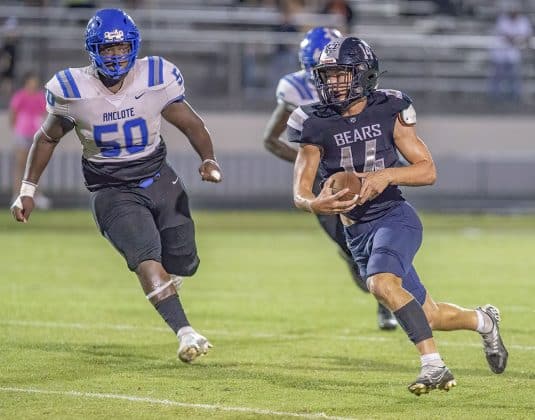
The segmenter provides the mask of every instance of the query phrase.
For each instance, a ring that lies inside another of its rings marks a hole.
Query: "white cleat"
[[[440,367],[429,365],[422,366],[420,374],[414,382],[408,386],[408,390],[412,393],[418,396],[426,394],[435,389],[443,390],[447,392],[457,384],[450,370],[445,366],[440,366]]]
[[[203,336],[199,334],[191,328],[188,332],[184,333],[179,336],[179,340],[180,342],[177,355],[180,360],[185,363],[190,363],[199,357],[207,354],[208,350],[213,347],[211,343]]]

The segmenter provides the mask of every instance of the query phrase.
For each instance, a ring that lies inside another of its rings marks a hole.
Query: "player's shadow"
[[[319,360],[315,364],[320,363],[329,364],[329,367],[325,367],[326,370],[334,370],[346,371],[349,369],[354,369],[360,371],[394,372],[401,372],[415,370],[406,364],[398,363],[394,363],[386,361],[344,356],[315,356],[311,359]]]
[[[407,363],[395,363],[379,360],[373,360],[361,358],[334,356],[317,356],[316,359],[327,361],[329,363],[337,369],[345,371],[349,369],[365,372],[374,372],[372,371],[383,372],[416,373],[419,368]],[[455,374],[462,376],[489,377],[489,375],[493,375],[486,366],[486,362],[482,362],[481,368],[473,367],[468,368],[464,367],[451,367]],[[526,377],[524,374],[518,375],[525,379]],[[508,370],[508,374],[516,375]]]
[[[85,344],[62,342],[38,342],[31,345],[31,350],[37,350],[48,353],[54,353],[63,354],[76,360],[97,366],[102,365],[113,366],[111,365],[124,366],[139,363],[161,362],[161,353],[153,354],[151,350],[154,346],[148,345],[140,345],[109,343],[103,344]]]
[[[377,389],[380,397],[380,390],[415,374],[417,369],[411,364],[338,355],[297,356],[294,361],[283,360],[279,362],[271,360],[262,361],[226,360],[222,361],[217,359],[217,352],[190,365],[183,364],[174,357],[170,357],[168,344],[157,345],[148,343],[139,345],[110,343],[96,344],[84,344],[60,342],[46,343],[41,342],[32,344],[32,349],[50,353],[65,355],[67,359],[57,371],[57,375],[63,377],[68,366],[73,366],[73,379],[80,379],[79,372],[74,372],[81,363],[92,369],[80,369],[85,375],[84,379],[106,375],[113,372],[157,376],[169,376],[178,370],[184,379],[190,378],[193,382],[206,381],[218,381],[230,378],[248,381],[261,381],[279,387],[303,390],[330,390],[343,388],[349,392],[365,392],[370,393],[370,389]],[[494,375],[483,365],[481,368],[454,367],[454,373],[460,377],[468,376],[486,378]],[[505,375],[524,379],[535,379],[535,375],[509,369]],[[355,377],[348,379],[346,375],[343,379],[327,374],[331,372],[349,372],[353,372]],[[377,380],[367,375],[366,381],[362,381],[361,373],[379,372]],[[47,372],[48,377],[55,376],[52,369]]]
[[[310,365],[284,362],[249,362],[236,360],[228,362],[215,361],[209,357],[201,359],[193,364],[187,365],[174,358],[163,356],[169,354],[169,345],[139,345],[135,346],[108,343],[95,345],[91,344],[70,346],[66,347],[59,345],[45,345],[44,349],[48,351],[67,351],[85,355],[84,362],[94,367],[91,376],[96,377],[104,374],[108,375],[113,372],[119,373],[125,370],[134,375],[137,373],[144,376],[173,376],[175,371],[180,371],[180,377],[184,379],[191,379],[192,383],[218,381],[230,378],[246,381],[261,381],[279,387],[284,387],[303,390],[330,390],[344,388],[351,392],[364,392],[364,387],[356,374],[354,380],[325,377],[323,373],[319,373],[317,377],[310,377]],[[313,369],[319,372],[342,370],[347,371],[346,367],[339,368],[320,366]],[[379,387],[388,385],[387,381],[375,381],[373,385]]]
[[[353,379],[337,377],[326,377],[324,369],[313,368],[309,365],[296,365],[285,363],[239,362],[220,362],[214,363],[206,359],[185,369],[174,364],[175,369],[180,369],[181,378],[186,379],[191,378],[191,381],[196,382],[200,380],[209,382],[222,380],[230,378],[234,380],[250,382],[262,382],[278,388],[284,388],[315,391],[322,390],[326,391],[339,390],[350,392],[365,392],[370,385],[378,389],[389,385],[389,380],[369,380],[365,385],[356,371]],[[167,365],[165,368],[166,372],[171,366]]]

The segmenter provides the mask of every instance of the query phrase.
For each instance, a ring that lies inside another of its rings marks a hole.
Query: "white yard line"
[[[335,334],[331,335],[321,334],[284,334],[259,332],[253,333],[237,331],[213,330],[202,330],[208,335],[235,337],[249,337],[263,339],[279,339],[292,340],[322,338],[329,339],[362,341],[375,342],[388,342],[398,337],[395,336],[368,336],[345,334]],[[93,329],[103,329],[123,331],[139,331],[143,330],[148,331],[169,332],[168,327],[140,327],[131,325],[117,324],[103,324],[99,323],[91,324],[38,321],[8,320],[0,320],[0,325],[29,327],[34,328],[52,328],[82,330]],[[439,345],[458,347],[481,347],[480,343],[453,342],[440,340]],[[512,344],[507,344],[508,348],[527,352],[535,351],[535,346]]]
[[[348,420],[352,420],[355,418],[331,416],[322,413],[297,413],[276,411],[265,409],[246,407],[227,406],[215,404],[202,404],[188,403],[163,399],[155,399],[151,398],[116,394],[109,394],[74,391],[59,391],[30,388],[0,387],[0,392],[22,393],[29,394],[57,395],[69,397],[74,397],[96,399],[124,400],[132,402],[153,404],[186,408],[215,411],[236,412],[272,416],[292,417],[310,419]]]

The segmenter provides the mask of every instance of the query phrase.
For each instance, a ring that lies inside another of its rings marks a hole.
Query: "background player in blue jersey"
[[[93,216],[101,232],[124,257],[130,270],[136,272],[146,296],[179,339],[178,357],[186,363],[206,353],[211,344],[191,327],[177,294],[183,276],[193,276],[199,264],[195,242],[194,226],[190,213],[187,195],[180,179],[166,161],[166,146],[160,135],[161,116],[184,133],[200,157],[199,173],[204,181],[219,182],[222,176],[215,158],[210,136],[202,121],[185,99],[184,79],[176,66],[161,57],[148,57],[137,59],[141,38],[138,29],[130,16],[119,9],[102,9],[89,20],[85,36],[85,43],[92,65],[81,68],[69,68],[59,72],[46,84],[48,117],[34,138],[20,192],[12,207],[14,218],[20,222],[27,222],[34,207],[34,195],[41,175],[47,165],[58,142],[65,134],[74,128],[83,148],[82,167],[86,185],[90,192]]]
[[[283,160],[294,162],[297,155],[297,145],[290,144],[281,137],[286,129],[288,119],[293,110],[300,106],[318,102],[319,98],[312,77],[312,69],[318,62],[322,50],[329,42],[342,36],[338,30],[321,27],[316,27],[307,32],[300,44],[299,58],[302,68],[301,70],[284,76],[279,81],[276,92],[277,104],[267,125],[264,134],[264,144],[267,150]],[[352,259],[351,253],[347,247],[343,230],[343,226],[338,215],[329,215],[317,214],[318,221],[324,230],[339,247],[340,254],[348,264],[353,280],[363,291],[368,292],[366,284],[360,275],[358,268]],[[378,302],[378,324],[380,329],[391,330],[396,328],[397,322],[391,311]],[[319,194],[321,178],[318,176],[314,185],[314,192]]]
[[[395,90],[377,90],[379,67],[377,57],[367,43],[353,36],[331,41],[323,50],[319,63],[314,69],[314,78],[322,103],[297,108],[288,121],[288,139],[300,144],[294,172],[294,199],[297,207],[316,214],[339,214],[344,224],[347,244],[372,294],[394,312],[400,324],[420,354],[422,367],[418,378],[409,385],[409,390],[417,395],[436,389],[448,390],[456,384],[453,376],[442,360],[432,335],[432,330],[475,330],[481,334],[488,365],[494,373],[501,373],[505,370],[508,356],[499,333],[500,314],[497,308],[487,304],[474,310],[465,309],[453,304],[434,301],[421,282],[413,265],[413,259],[422,242],[422,225],[414,209],[402,197],[399,185],[417,186],[433,184],[437,175],[429,150],[415,132],[416,114],[409,97]],[[343,170],[357,173],[363,182],[360,194],[349,201],[339,200],[349,189],[334,194],[326,182],[318,196],[312,190],[318,170],[323,181],[333,174]],[[408,161],[408,166],[399,166],[398,151]]]

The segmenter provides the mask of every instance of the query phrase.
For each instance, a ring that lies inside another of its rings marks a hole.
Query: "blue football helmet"
[[[111,9],[101,9],[89,20],[85,35],[85,47],[89,54],[92,63],[103,76],[109,79],[118,80],[132,68],[137,57],[138,51],[140,46],[141,38],[139,31],[133,20],[130,16],[120,9],[109,8]],[[126,42],[130,43],[130,50],[127,54],[107,56],[101,55],[101,48],[111,45]],[[128,63],[124,68],[120,65],[124,62]]]
[[[313,78],[321,102],[326,105],[333,105],[343,110],[357,100],[367,96],[377,89],[379,74],[379,61],[371,47],[364,41],[355,37],[346,37],[332,41],[326,45],[320,57],[319,62],[313,69]],[[338,77],[333,77],[333,74],[338,74]]]
[[[343,36],[338,30],[324,27],[317,27],[308,31],[300,44],[300,49],[298,54],[299,60],[303,69],[310,73],[313,67],[318,63],[322,50],[330,42]]]

